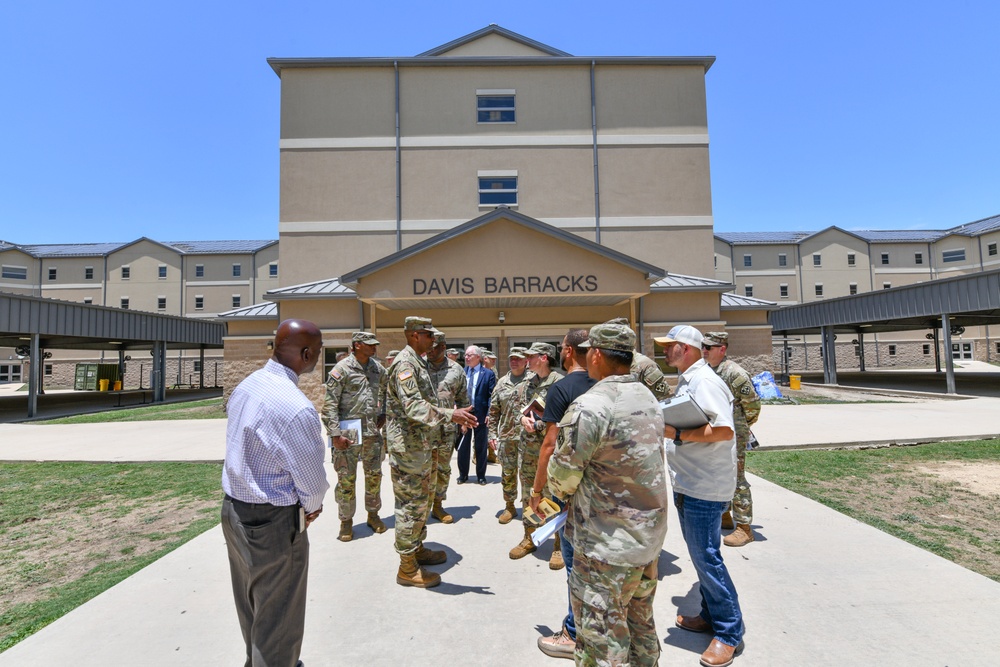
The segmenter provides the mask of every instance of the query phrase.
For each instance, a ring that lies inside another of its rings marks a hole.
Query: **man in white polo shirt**
[[[672,328],[666,337],[654,338],[654,342],[664,347],[667,363],[680,371],[676,396],[689,395],[709,417],[709,423],[697,428],[680,430],[669,424],[665,425],[665,437],[674,442],[667,455],[675,503],[682,531],[693,564],[698,575],[702,602],[700,615],[695,616],[678,615],[675,625],[688,631],[713,634],[713,640],[699,660],[706,667],[726,667],[742,651],[744,628],[737,592],[723,560],[721,552],[721,519],[736,488],[737,459],[733,415],[733,396],[725,383],[702,358],[703,335],[690,325],[679,325]]]

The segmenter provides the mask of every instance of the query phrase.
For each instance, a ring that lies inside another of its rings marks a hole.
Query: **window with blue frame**
[[[478,94],[477,99],[477,123],[516,123],[515,94]]]
[[[517,176],[503,176],[489,177],[479,176],[479,206],[516,206],[518,202],[517,193]]]

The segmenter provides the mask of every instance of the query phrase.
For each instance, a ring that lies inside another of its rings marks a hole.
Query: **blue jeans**
[[[721,552],[721,516],[729,503],[703,500],[675,492],[674,497],[683,536],[688,547],[689,554],[698,576],[702,601],[700,617],[712,624],[714,636],[722,642],[730,646],[736,646],[741,642],[744,630],[737,592],[723,560]]]
[[[569,582],[573,564],[574,550],[571,542],[566,537],[564,532],[566,528],[562,528],[558,531],[560,538],[560,549],[564,560],[567,579],[568,612],[562,624],[572,639],[576,640],[576,629],[574,616],[572,606],[572,597],[569,591]]]

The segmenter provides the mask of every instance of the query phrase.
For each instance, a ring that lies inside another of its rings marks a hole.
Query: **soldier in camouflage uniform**
[[[483,367],[492,371],[496,374],[496,366],[498,359],[494,353],[488,350],[483,349],[482,363]],[[499,463],[496,447],[487,437],[487,461],[490,465]]]
[[[615,665],[650,666],[657,665],[660,649],[653,616],[653,602],[657,584],[657,561],[667,532],[668,498],[663,440],[664,424],[658,402],[630,372],[636,335],[626,325],[607,323],[593,327],[586,342],[588,371],[599,382],[572,403],[559,424],[563,436],[548,464],[548,486],[555,496],[570,503],[565,531],[574,548],[573,568],[570,577],[570,589],[577,632],[575,659],[577,665]]]
[[[434,345],[427,355],[427,366],[432,382],[436,388],[440,407],[448,408],[461,407],[468,407],[470,403],[468,395],[466,379],[462,366],[446,357],[446,337],[444,332],[438,331],[434,335]],[[451,461],[457,429],[453,422],[447,422],[433,427],[431,437],[432,459],[435,472],[432,475],[432,515],[441,522],[448,524],[453,523],[453,517],[443,509],[442,504],[446,498],[452,469]]]
[[[358,461],[362,463],[365,481],[365,508],[368,514],[367,524],[376,533],[385,533],[386,527],[378,515],[381,505],[380,491],[382,477],[383,441],[379,431],[385,418],[376,401],[385,382],[386,370],[374,359],[379,341],[370,332],[355,332],[352,336],[352,353],[337,363],[328,375],[322,419],[331,438],[332,450],[332,461],[338,477],[335,492],[341,523],[338,539],[345,542],[353,538],[352,525],[356,507],[356,482]],[[361,441],[350,440],[354,432],[340,430],[341,420],[361,420]]]
[[[387,418],[386,429],[387,448],[395,501],[395,548],[401,558],[396,580],[399,585],[427,588],[440,584],[440,576],[420,566],[445,563],[446,552],[429,550],[422,545],[426,535],[426,522],[430,512],[432,467],[431,448],[431,434],[433,427],[450,420],[462,426],[474,427],[477,421],[467,408],[444,408],[439,406],[437,392],[421,356],[432,348],[434,330],[430,318],[406,317],[403,329],[408,345],[397,356],[388,371],[386,409]]]
[[[658,401],[662,401],[670,397],[672,390],[665,376],[656,362],[638,351],[634,351],[630,372],[652,392]],[[605,324],[615,324],[625,326],[630,326],[627,318],[622,317],[611,320]]]
[[[498,381],[492,394],[488,422],[490,445],[498,449],[501,468],[501,483],[505,509],[498,518],[500,524],[508,524],[516,515],[517,511],[514,503],[517,497],[518,451],[520,436],[522,429],[520,422],[520,405],[516,399],[516,388],[533,374],[526,368],[525,347],[511,347],[509,357],[510,371]]]
[[[535,528],[528,522],[524,509],[529,505],[529,495],[535,478],[541,446],[544,439],[545,426],[541,419],[544,410],[540,410],[537,414],[530,417],[521,414],[520,421],[522,427],[519,438],[519,476],[521,487],[522,511],[522,521],[524,528],[524,537],[509,553],[510,559],[519,559],[535,551],[537,547],[531,542],[531,534]],[[543,402],[550,387],[564,376],[558,369],[558,357],[554,346],[548,343],[536,342],[525,353],[533,376],[516,387],[514,402],[520,414],[534,401]]]
[[[726,358],[728,343],[728,332],[710,332],[705,335],[703,343],[703,355],[706,361],[726,383],[735,398],[733,409],[734,422],[737,441],[737,486],[731,505],[731,512],[723,513],[722,528],[735,530],[724,538],[723,543],[728,546],[737,547],[743,546],[754,540],[751,527],[752,519],[752,498],[749,484],[745,475],[745,460],[747,445],[750,438],[750,428],[759,418],[761,403],[748,372],[735,362]]]

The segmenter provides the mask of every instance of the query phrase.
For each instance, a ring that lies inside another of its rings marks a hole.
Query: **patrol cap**
[[[525,352],[525,356],[532,355],[546,355],[554,359],[558,358],[556,348],[550,344],[542,342],[534,342]]]
[[[432,325],[432,320],[428,318],[413,316],[405,317],[404,324],[404,332],[412,332],[427,331],[433,333],[437,331]]]
[[[689,325],[676,325],[668,332],[667,336],[653,339],[655,343],[665,347],[674,343],[683,343],[699,349],[701,349],[703,344],[703,336],[699,330]]]
[[[509,357],[514,357],[524,359],[525,357],[526,348],[518,346],[510,347]]]
[[[380,344],[373,333],[360,331],[352,333],[352,342],[358,342],[371,345],[378,345]]]
[[[484,358],[497,359],[497,356],[492,352],[487,350],[483,350],[483,355],[482,355]]]
[[[582,342],[578,347],[606,349],[627,352],[634,352],[636,337],[634,331],[622,322],[624,318],[617,319],[592,327],[589,332],[588,340]]]
[[[400,354],[400,350],[390,350],[386,356],[388,358],[396,357]]]
[[[447,354],[452,354],[460,356],[462,355],[462,350],[458,348],[448,348],[446,351]]]
[[[728,345],[728,333],[724,332],[709,332],[704,335],[703,347],[711,347]]]
[[[437,330],[434,333],[434,342],[435,346],[446,343],[446,335],[443,331]]]

